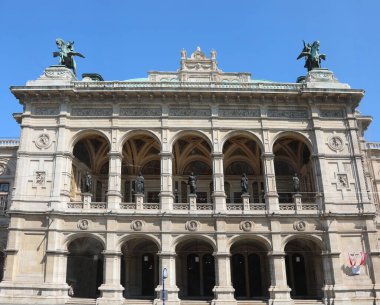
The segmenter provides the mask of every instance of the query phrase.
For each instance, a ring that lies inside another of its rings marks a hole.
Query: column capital
[[[118,151],[110,151],[108,154],[109,157],[115,157],[122,158],[122,153]]]
[[[279,251],[269,251],[268,253],[268,257],[283,257],[287,254],[285,252]]]
[[[163,151],[159,153],[160,157],[166,157],[173,158],[173,156],[172,152],[168,151]]]
[[[177,256],[177,253],[173,252],[169,252],[161,251],[162,252],[158,252],[157,255],[157,256],[162,257],[173,257]]]
[[[219,257],[224,258],[222,257],[228,258],[226,257],[231,257],[231,253],[229,252],[214,252],[212,255],[217,258]]]
[[[211,153],[211,156],[214,158],[219,158],[223,159],[224,155],[222,152],[215,152]]]
[[[261,154],[261,158],[273,158],[275,157],[274,153],[270,152],[264,152]]]
[[[110,250],[104,250],[100,253],[103,254],[105,256],[121,256],[124,254],[120,251]]]

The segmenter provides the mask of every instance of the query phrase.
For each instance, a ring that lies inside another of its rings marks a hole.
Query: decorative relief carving
[[[325,110],[321,109],[320,112],[320,117],[331,118],[340,118],[344,117],[344,115],[343,110],[337,109],[333,109]]]
[[[303,118],[308,118],[308,111],[306,110],[282,110],[272,109],[268,109],[268,111],[267,113],[268,117],[281,118],[296,118],[294,119]]]
[[[293,225],[294,230],[301,231],[305,231],[306,229],[306,223],[303,221],[296,221]]]
[[[342,189],[347,189],[349,187],[347,174],[337,174],[337,186]]]
[[[7,172],[7,166],[4,164],[0,164],[0,176],[3,175],[5,175]]]
[[[180,108],[170,108],[169,111],[169,116],[189,116],[202,117],[206,117],[211,116],[211,110],[209,109],[198,109]]]
[[[200,222],[195,220],[190,220],[192,221],[187,221],[185,224],[185,228],[189,231],[198,231],[200,228]]]
[[[113,110],[112,108],[72,108],[71,115],[76,116],[112,116]]]
[[[219,109],[219,116],[222,117],[260,117],[260,110],[258,109]]]
[[[45,115],[43,116],[58,115],[59,113],[59,108],[58,106],[56,107],[36,107],[34,113],[36,115]]]
[[[87,230],[89,226],[89,221],[86,219],[82,219],[78,221],[77,226],[79,229],[83,230]]]
[[[133,222],[132,220],[131,227],[134,231],[141,231],[143,227],[145,224],[146,223],[142,220],[134,220]]]
[[[120,111],[120,116],[142,116],[140,117],[149,116],[161,116],[162,113],[161,108],[121,108]]]
[[[41,133],[37,138],[35,142],[35,145],[40,149],[49,147],[51,145],[51,141],[49,135],[46,133]]]
[[[46,68],[43,75],[39,78],[43,79],[47,79],[45,78],[52,79],[58,79],[71,80],[75,80],[75,77],[72,71],[69,69],[65,67],[56,66],[53,66]]]
[[[35,185],[42,186],[44,186],[46,182],[46,172],[44,171],[36,171],[35,174]]]
[[[337,82],[337,81],[334,77],[333,73],[332,72],[327,70],[322,70],[314,69],[308,73],[306,80],[308,82]]]
[[[343,150],[343,145],[344,143],[342,139],[338,136],[331,136],[328,141],[328,145],[331,150],[335,151],[339,151]]]
[[[241,221],[239,225],[240,230],[242,230],[246,232],[252,231],[252,230],[254,226],[254,225],[253,221]]]

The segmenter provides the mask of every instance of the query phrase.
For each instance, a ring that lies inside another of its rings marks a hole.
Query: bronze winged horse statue
[[[53,52],[53,56],[56,57],[60,56],[59,57],[60,59],[59,64],[65,66],[73,71],[74,75],[76,75],[76,64],[74,58],[74,56],[78,56],[84,58],[84,56],[80,53],[74,51],[74,41],[65,43],[62,39],[58,38],[57,40],[56,38],[56,43],[59,50],[58,52]]]

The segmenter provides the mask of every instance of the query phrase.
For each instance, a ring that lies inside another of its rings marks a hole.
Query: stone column
[[[278,195],[276,187],[276,183],[274,165],[274,154],[268,152],[262,153],[262,157],[264,172],[264,177],[265,181],[264,185],[265,189],[265,197],[266,207],[269,212],[279,212],[279,206]]]
[[[213,194],[212,194],[214,205],[215,212],[221,212],[225,213],[226,211],[226,197],[224,189],[224,185],[223,162],[223,154],[221,153],[214,153],[212,154],[213,158]]]
[[[294,303],[290,297],[290,293],[291,289],[288,287],[287,282],[285,260],[285,252],[273,252],[275,251],[268,253],[269,259],[270,268],[271,276],[271,285],[269,288],[270,300],[270,304],[277,305],[279,304],[284,305],[291,305]]]
[[[112,304],[119,305],[123,304],[124,300],[122,293],[124,291],[124,287],[120,283],[120,276],[121,258],[122,252],[110,250],[106,250],[102,252],[104,259],[104,283],[98,288],[101,292],[101,298],[97,299],[97,304],[101,305],[105,305]]]
[[[276,234],[272,236],[272,245],[273,251],[268,253],[269,259],[270,272],[271,280],[271,284],[269,288],[269,292],[270,298],[269,304],[276,305],[291,305],[294,303],[290,297],[290,289],[287,284],[286,268],[285,261],[285,254],[283,250],[282,243],[282,238],[280,234]],[[280,231],[281,226],[279,221],[274,221],[274,219],[271,223],[272,231]]]
[[[163,287],[163,283],[162,274],[164,267],[167,271],[167,277],[165,280],[165,289],[167,292],[167,300],[165,301],[165,305],[180,305],[180,300],[178,297],[179,288],[176,285],[176,265],[175,261],[176,253],[168,252],[158,252],[159,260],[159,284],[156,289],[156,298],[154,302],[155,305],[162,305],[163,303],[160,298]]]
[[[108,209],[118,209],[120,203],[122,199],[121,188],[121,178],[122,156],[120,152],[113,151],[108,154],[109,158],[109,175],[108,184],[107,201],[107,205]]]
[[[169,152],[160,152],[161,160],[161,190],[160,195],[161,210],[168,211],[173,209],[173,205],[174,199],[172,183],[172,154]]]
[[[213,290],[214,294],[214,298],[211,304],[214,305],[236,305],[237,303],[234,297],[234,289],[232,285],[231,278],[231,270],[230,257],[230,253],[223,252],[219,252],[215,253],[214,252],[215,262],[216,284]]]

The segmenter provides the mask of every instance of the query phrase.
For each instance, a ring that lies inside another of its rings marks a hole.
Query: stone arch
[[[264,246],[264,248],[268,251],[272,251],[272,245],[270,240],[264,236],[255,234],[256,235],[251,234],[249,235],[235,235],[228,239],[227,243],[227,247],[226,251],[229,252],[230,252],[231,247],[237,242],[244,241],[242,240],[247,240],[257,242]]]
[[[305,135],[304,133],[297,131],[283,131],[285,132],[280,132],[275,135],[272,139],[270,143],[270,148],[272,153],[273,151],[273,147],[276,142],[281,139],[284,138],[288,137],[296,139],[304,143],[308,148],[311,154],[312,152],[313,154],[314,149],[312,141],[308,138],[308,134]]]
[[[190,136],[194,136],[199,137],[206,141],[209,146],[211,152],[213,152],[213,146],[211,137],[205,132],[201,130],[181,130],[183,131],[179,131],[172,135],[172,136],[169,141],[170,152],[173,152],[173,149],[174,143],[182,137]]]
[[[141,129],[134,129],[136,130],[131,130],[122,135],[123,136],[119,139],[117,147],[117,151],[121,153],[126,142],[130,139],[134,137],[142,134],[143,135],[151,137],[159,144],[160,148],[161,151],[162,149],[162,142],[160,138],[154,131]]]
[[[82,130],[78,131],[72,135],[69,141],[68,146],[70,152],[73,152],[73,150],[76,144],[81,140],[88,136],[95,135],[97,135],[103,138],[107,141],[108,146],[111,148],[111,144],[110,137],[106,132],[100,130],[94,129],[84,129],[86,130]]]
[[[116,251],[121,251],[121,247],[127,242],[133,239],[146,239],[153,242],[157,247],[160,251],[161,247],[161,242],[159,238],[152,234],[143,234],[133,233],[120,237],[116,244]]]
[[[264,146],[262,141],[259,136],[254,133],[254,132],[243,130],[234,130],[226,133],[222,138],[220,142],[220,146],[222,151],[225,144],[228,140],[236,136],[245,136],[251,140],[255,141],[258,144],[261,151],[264,152]]]
[[[64,238],[63,242],[63,246],[65,250],[68,250],[68,245],[75,240],[81,238],[85,237],[88,238],[93,238],[99,241],[102,245],[105,250],[106,248],[106,243],[104,237],[99,234],[91,233],[87,233],[87,232],[85,233],[75,233],[71,234]]]
[[[285,248],[288,243],[295,240],[305,240],[310,241],[317,245],[320,249],[321,251],[325,251],[326,250],[326,246],[321,236],[316,235],[312,234],[295,234],[291,235],[287,235],[287,236],[283,238],[280,251],[284,251]]]
[[[196,239],[198,239],[204,241],[210,245],[215,253],[217,250],[216,241],[211,237],[206,235],[188,234],[186,235],[181,235],[177,237],[173,240],[170,248],[171,250],[171,252],[175,252],[178,245],[189,240]]]

